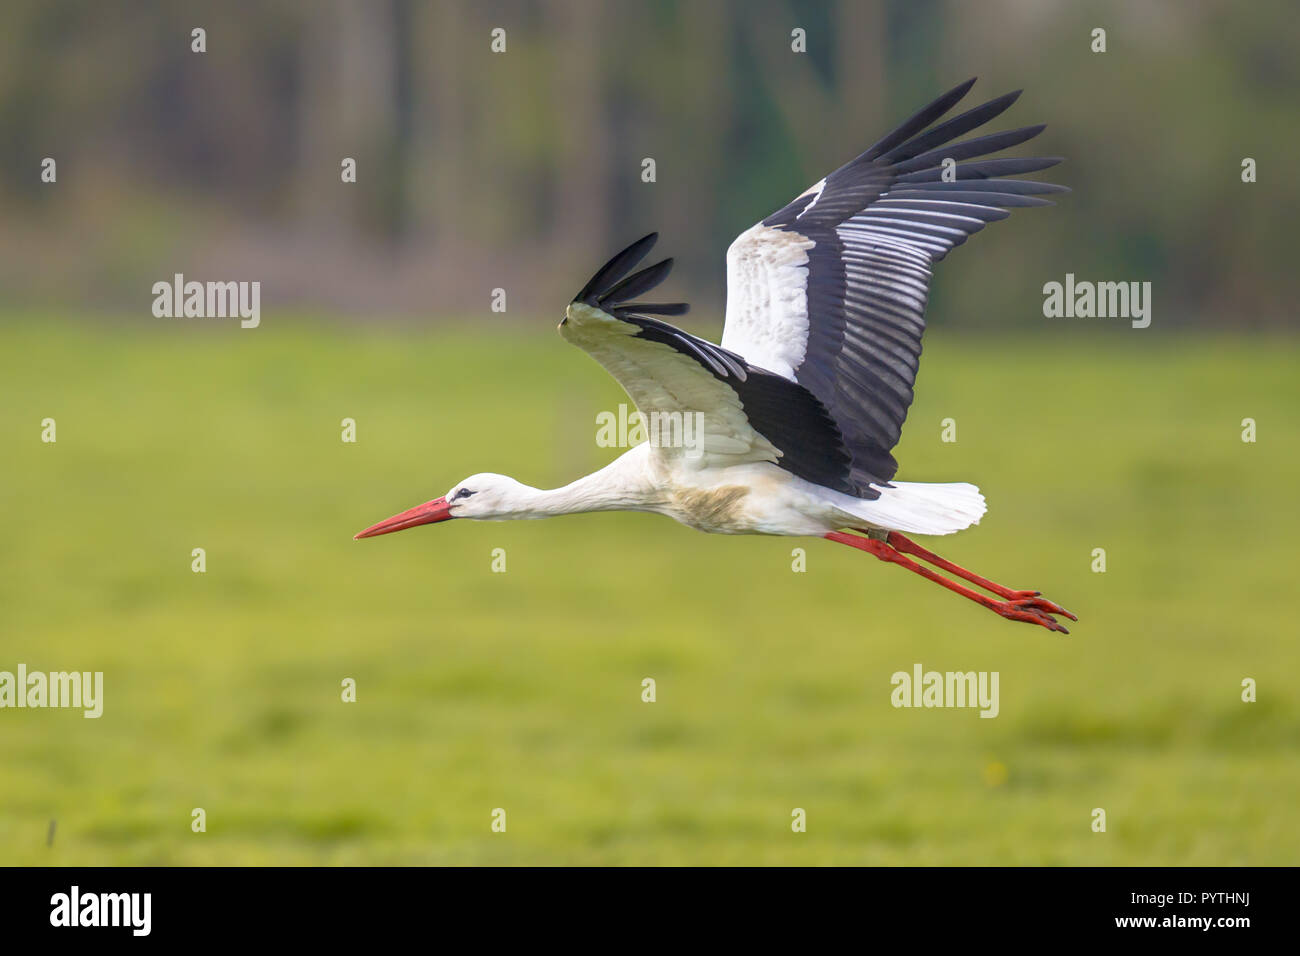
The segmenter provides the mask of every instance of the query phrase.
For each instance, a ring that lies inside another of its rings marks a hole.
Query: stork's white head
[[[520,517],[526,509],[528,492],[534,490],[509,476],[492,473],[478,473],[458,482],[445,496],[452,518],[471,518],[483,520],[504,519]]]
[[[510,477],[493,473],[479,473],[458,482],[446,495],[409,509],[366,529],[354,536],[356,539],[380,535],[454,518],[470,518],[482,520],[502,520],[529,516],[527,494],[534,490]]]

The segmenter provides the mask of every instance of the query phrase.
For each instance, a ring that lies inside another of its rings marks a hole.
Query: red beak
[[[452,517],[450,513],[450,505],[444,496],[425,503],[393,516],[366,529],[355,535],[353,539],[360,539],[394,532],[426,524],[447,520]]]

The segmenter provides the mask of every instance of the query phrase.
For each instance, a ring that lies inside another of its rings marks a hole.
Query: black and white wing
[[[898,468],[891,454],[910,404],[920,351],[931,264],[988,222],[1007,217],[1007,207],[1051,204],[1034,194],[1064,191],[1064,187],[1000,177],[1050,168],[1059,159],[981,158],[1037,136],[1042,125],[952,142],[1007,109],[1020,94],[1008,94],[925,131],[969,91],[972,79],[927,106],[866,152],[739,237],[729,248],[727,320],[721,347],[655,318],[686,313],[685,304],[652,304],[633,301],[663,281],[672,266],[671,258],[628,275],[654,245],[656,234],[643,237],[606,263],[568,306],[561,335],[588,352],[619,381],[644,416],[700,413],[704,418],[703,466],[767,460],[810,482],[864,499],[875,499]]]
[[[983,158],[1036,137],[1045,126],[1031,126],[953,142],[1001,114],[1020,96],[1017,90],[926,130],[970,91],[972,78],[926,106],[865,152],[738,237],[727,252],[728,298],[722,350],[797,383],[814,396],[832,420],[840,442],[828,450],[828,461],[838,452],[848,459],[820,484],[864,498],[878,497],[872,486],[888,483],[898,468],[892,454],[913,397],[932,264],[989,222],[1007,218],[1009,207],[1051,205],[1036,194],[1069,191],[1050,183],[1000,178],[1045,169],[1061,161],[1057,158]]]
[[[686,304],[656,304],[631,301],[662,282],[672,267],[670,258],[628,276],[628,272],[648,253],[658,236],[651,233],[622,251],[602,267],[569,306],[559,329],[564,338],[588,352],[622,385],[644,417],[700,414],[703,426],[697,463],[704,467],[759,461],[779,462],[801,476],[818,483],[829,482],[849,464],[835,425],[821,403],[808,391],[787,378],[750,365],[740,356],[653,317],[686,313]],[[669,457],[684,454],[684,448],[660,445],[658,452]]]

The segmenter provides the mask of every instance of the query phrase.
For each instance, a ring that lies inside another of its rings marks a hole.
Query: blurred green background
[[[0,710],[0,864],[688,864],[1288,864],[1300,853],[1300,662],[1292,613],[1300,474],[1294,248],[1297,61],[1286,4],[1152,3],[766,3],[265,3],[254,10],[209,4],[9,3],[0,46],[0,670],[103,670],[104,717],[59,710]],[[1068,638],[1006,621],[868,556],[821,541],[701,535],[655,516],[605,514],[512,524],[460,522],[357,543],[351,534],[485,469],[552,487],[605,463],[595,416],[627,400],[602,370],[553,334],[563,303],[622,242],[655,228],[679,264],[664,293],[694,302],[687,328],[720,335],[725,244],[941,91],[978,73],[969,104],[1025,86],[1002,127],[1048,121],[1031,151],[1069,157],[1049,178],[1075,188],[1055,209],[1025,211],[975,238],[938,268],[916,401],[898,451],[902,479],[979,483],[991,510],[979,528],[924,544],[1007,585],[1040,589],[1081,616]],[[1153,283],[1153,324],[1042,318],[1042,285],[1065,276]],[[199,280],[261,280],[262,321],[153,319],[151,284],[178,272]],[[892,708],[890,675],[923,667],[1001,672],[1001,714]],[[340,157],[357,157],[359,182],[339,183]],[[191,27],[206,27],[209,53],[189,52]],[[1108,53],[1089,52],[1092,27],[1108,28]],[[58,158],[58,183],[39,182],[44,156]],[[789,52],[792,28],[808,30],[808,54]],[[508,30],[506,54],[487,49],[494,26]],[[1245,156],[1259,161],[1259,183],[1240,182]],[[490,312],[491,289],[508,290],[508,313]],[[808,833],[790,832],[792,808],[808,811]],[[657,183],[639,180],[645,156],[657,158]],[[57,419],[58,443],[40,442],[44,418]],[[489,832],[495,807],[508,811],[507,833]],[[957,420],[958,442],[940,442],[942,419]],[[190,572],[194,547],[207,549],[207,573]],[[357,420],[357,443],[340,441],[342,418]],[[192,808],[207,811],[207,833],[190,832]],[[1090,830],[1093,807],[1108,811],[1106,834]],[[1246,677],[1260,682],[1257,703],[1240,701]],[[656,678],[658,702],[641,702],[643,678]],[[791,571],[794,547],[807,548],[807,572]],[[1258,422],[1258,442],[1241,441],[1242,419]],[[339,700],[346,677],[357,680],[357,703]],[[491,573],[494,548],[506,549],[507,573]]]
[[[934,337],[900,457],[913,478],[972,478],[987,491],[991,512],[978,529],[934,542],[942,553],[1013,586],[1041,588],[1082,617],[1068,638],[1002,619],[866,555],[819,540],[704,536],[657,516],[605,514],[516,523],[457,522],[356,543],[353,532],[488,468],[545,486],[575,473],[565,447],[597,463],[593,412],[622,400],[614,383],[545,325],[499,337],[468,324],[422,333],[350,332],[306,320],[230,335],[143,324],[70,329],[47,316],[42,324],[3,332],[6,527],[0,550],[6,667],[104,670],[104,717],[54,710],[0,711],[0,845],[11,863],[1291,863],[1300,851],[1294,596],[1297,350],[1290,340],[1169,344],[1132,335],[1130,347],[1055,338],[1006,347],[958,337]],[[1001,712],[892,709],[890,675],[919,661],[928,669],[1000,671]],[[1248,414],[1261,424],[1257,444],[1241,443],[1239,421]],[[43,416],[59,421],[57,444],[37,440]],[[940,420],[957,417],[958,443],[939,442]],[[1240,702],[1241,678],[1259,681],[1259,702]],[[338,439],[344,415],[358,421],[356,445]],[[792,808],[808,811],[808,833],[790,833]],[[1108,833],[1090,832],[1092,808],[1108,810]],[[207,549],[207,573],[191,573],[191,548]],[[192,808],[206,808],[208,832],[190,833]],[[507,809],[507,833],[488,831],[493,808]],[[340,702],[342,678],[357,680],[357,704]],[[640,702],[642,678],[656,678],[658,702]],[[792,573],[791,548],[806,547],[808,571]],[[490,572],[493,548],[506,549],[507,573]],[[1095,547],[1107,549],[1107,573],[1090,571]]]

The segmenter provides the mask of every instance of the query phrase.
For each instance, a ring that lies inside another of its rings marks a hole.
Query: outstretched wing
[[[1031,126],[953,142],[1001,114],[1020,96],[1017,90],[926,130],[969,92],[973,78],[926,106],[865,152],[738,237],[727,251],[728,299],[722,348],[745,356],[748,361],[798,382],[820,401],[833,420],[850,460],[828,486],[863,497],[875,497],[869,486],[887,483],[898,469],[892,454],[913,397],[932,264],[989,222],[1006,218],[1010,207],[1051,205],[1037,194],[1069,191],[1050,183],[1000,178],[1045,169],[1061,161],[1057,158],[981,158],[1034,138],[1045,126]]]
[[[699,414],[702,425],[697,462],[704,466],[769,460],[814,483],[831,485],[850,461],[829,414],[810,392],[789,379],[749,364],[743,357],[679,329],[652,316],[685,314],[686,304],[652,304],[630,301],[660,283],[669,273],[671,258],[623,278],[648,252],[658,237],[652,233],[622,251],[601,268],[569,306],[559,331],[569,341],[591,354],[624,388],[655,434],[654,421],[684,423],[682,416]],[[657,453],[669,456],[688,455],[686,447],[660,442]],[[661,438],[671,427],[657,428]]]

